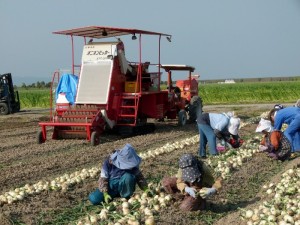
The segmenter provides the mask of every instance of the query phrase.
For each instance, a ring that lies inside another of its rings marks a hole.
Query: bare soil
[[[36,137],[39,127],[38,122],[48,120],[48,115],[45,111],[31,110],[0,117],[0,194],[27,184],[33,184],[41,180],[51,180],[58,176],[85,168],[100,166],[105,157],[114,149],[122,147],[126,143],[131,143],[140,153],[163,145],[167,143],[186,138],[198,134],[196,124],[189,124],[184,127],[179,127],[175,121],[155,122],[156,126],[155,132],[150,134],[123,138],[115,134],[104,134],[101,138],[100,145],[93,147],[85,140],[76,139],[56,140],[51,140],[51,129],[49,129],[46,142],[42,144],[37,144]],[[221,192],[209,199],[207,210],[200,212],[183,213],[178,210],[178,202],[174,201],[173,205],[161,211],[157,218],[157,224],[242,224],[237,208],[252,207],[265,197],[260,191],[262,184],[273,179],[278,179],[278,174],[284,169],[300,162],[298,158],[291,161],[281,162],[272,160],[259,153],[247,162],[243,167],[233,173],[230,179],[225,181]],[[65,193],[53,191],[43,192],[39,195],[31,196],[13,204],[4,204],[0,209],[0,224],[67,224],[77,216],[83,215],[90,206],[87,200],[87,195],[97,187],[97,178],[89,178]],[[184,153],[188,152],[197,154],[198,144],[182,149],[167,155],[161,155],[152,160],[144,160],[141,165],[144,174],[148,180],[159,182],[162,177],[176,174],[178,158]],[[273,107],[265,104],[263,105],[209,106],[203,108],[205,112],[224,112],[234,110],[244,120],[257,116]],[[255,135],[254,131],[256,125],[252,124],[241,129],[240,134],[243,138]],[[72,216],[68,222],[66,218],[72,214],[69,210],[74,211],[78,209],[78,213]]]

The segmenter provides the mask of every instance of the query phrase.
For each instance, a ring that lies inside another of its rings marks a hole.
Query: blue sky
[[[28,0],[24,1],[8,0],[0,0],[0,74],[8,72],[12,73],[16,85],[23,83],[30,84],[37,81],[50,81],[55,70],[71,68],[71,50],[70,39],[66,36],[51,34],[55,31],[93,25],[132,28],[172,34],[172,43],[162,40],[161,63],[166,64],[186,64],[194,66],[197,74],[201,75],[200,79],[218,79],[256,77],[300,76],[300,0],[189,0],[185,1],[163,0],[142,1],[134,0],[122,1],[84,0]],[[150,61],[157,56],[157,47],[147,46],[144,51],[145,61]],[[81,40],[80,45],[76,45],[76,63],[80,62],[82,47]],[[131,43],[125,43],[127,58],[136,57],[130,53]],[[157,43],[156,39],[151,41]]]

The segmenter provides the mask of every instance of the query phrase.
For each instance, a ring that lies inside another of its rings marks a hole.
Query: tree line
[[[25,89],[30,88],[36,88],[40,89],[45,88],[50,88],[51,86],[51,82],[47,82],[47,83],[43,81],[37,81],[37,82],[30,84],[28,84],[22,83],[20,87]],[[16,85],[13,86],[17,87]]]

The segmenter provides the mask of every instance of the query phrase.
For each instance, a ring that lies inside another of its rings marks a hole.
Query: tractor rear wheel
[[[41,144],[45,142],[45,140],[44,140],[42,131],[38,131],[36,138],[37,138],[37,144]]]
[[[179,126],[183,126],[186,125],[187,119],[187,114],[185,110],[183,109],[181,109],[178,114],[178,124]]]
[[[134,134],[134,130],[133,127],[129,126],[120,126],[118,129],[118,133],[124,138],[132,136]]]
[[[9,113],[9,109],[7,104],[5,103],[0,103],[0,115],[7,115]]]
[[[203,106],[202,103],[202,99],[198,96],[193,96],[190,102],[189,107],[189,120],[187,120],[191,123],[196,121],[197,117],[197,116],[199,113],[202,114],[202,110]]]
[[[91,135],[91,145],[94,146],[98,145],[100,142],[100,137],[98,133],[99,132],[93,131]]]

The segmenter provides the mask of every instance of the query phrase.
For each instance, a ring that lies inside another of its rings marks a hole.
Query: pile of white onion
[[[40,192],[48,190],[52,190],[56,191],[59,190],[63,191],[67,191],[70,186],[81,182],[86,179],[90,177],[95,177],[99,175],[99,168],[93,167],[95,168],[87,169],[83,169],[70,174],[65,174],[50,181],[40,181],[32,185],[28,184],[26,184],[22,187],[16,188],[13,190],[4,193],[4,194],[0,195],[0,205],[5,204],[10,204],[16,201],[23,200],[26,196],[39,194]]]
[[[230,149],[223,154],[221,154],[218,156],[210,157],[207,161],[208,164],[212,167],[213,167],[216,174],[221,176],[224,179],[230,177],[231,172],[236,169],[240,167],[248,159],[252,157],[255,153],[259,152],[258,147],[259,143],[262,138],[263,137],[256,136],[255,137],[245,142],[240,148],[236,150],[234,149]],[[265,112],[260,115],[260,116],[248,119],[246,122],[241,122],[240,128],[252,124],[257,123],[259,122],[261,118],[266,118],[269,112]]]
[[[241,217],[247,220],[247,225],[273,224],[277,224],[282,225],[291,224],[300,225],[300,168],[293,168],[288,170],[282,174],[281,179],[277,184],[272,183],[263,186],[265,192],[269,200],[264,202],[253,210],[242,210]]]
[[[167,143],[163,146],[155,149],[153,150],[148,150],[148,151],[144,153],[140,153],[139,156],[144,159],[153,158],[157,156],[165,153],[169,153],[173,151],[178,149],[182,149],[186,147],[187,146],[193,145],[199,142],[199,135],[195,135],[195,136],[171,143]]]
[[[39,194],[40,192],[48,190],[59,191],[67,191],[69,187],[77,184],[88,178],[92,177],[93,178],[100,175],[99,174],[101,168],[100,166],[96,166],[89,169],[83,169],[80,171],[76,171],[70,174],[65,174],[52,180],[48,181],[39,181],[33,185],[27,184],[22,187],[19,187],[12,190],[6,192],[0,196],[0,205],[5,204],[10,204],[16,201],[23,200],[26,196]],[[144,153],[140,153],[141,158],[145,159],[152,158],[156,157],[158,155],[171,152],[175,150],[184,148],[184,147],[198,143],[199,139],[199,135],[195,135],[195,136],[188,138],[172,143],[168,143],[163,146],[156,149],[150,150]]]
[[[0,205],[5,204],[10,204],[13,202],[23,200],[26,196],[38,194],[43,191],[49,190],[58,191],[67,191],[69,187],[81,182],[86,179],[90,177],[94,178],[99,175],[100,170],[100,166],[96,166],[88,169],[83,169],[80,171],[76,171],[70,174],[65,174],[52,180],[48,181],[39,181],[33,185],[27,184],[22,187],[15,188],[0,195]],[[199,135],[195,135],[192,137],[188,138],[178,141],[171,143],[167,143],[161,147],[138,154],[144,159],[153,158],[161,154],[168,153],[179,149],[183,149],[184,147],[196,144],[199,142]],[[231,168],[235,166],[240,164],[240,158],[229,160],[226,164],[224,161],[224,165],[217,166],[216,171],[221,173],[223,178],[227,177],[229,173]],[[240,148],[240,150],[245,153],[240,154],[246,156],[250,154],[250,149],[248,154]],[[241,125],[241,127],[249,124],[254,122],[246,122]],[[243,161],[243,156],[240,156],[242,161]],[[221,172],[219,168],[223,168]],[[236,164],[233,162],[236,161]]]
[[[128,200],[124,198],[115,200],[104,207],[103,207],[99,213],[92,213],[84,218],[80,219],[76,222],[77,225],[81,225],[98,224],[105,221],[105,224],[118,225],[123,225],[127,224],[136,225],[142,224],[151,225],[155,225],[155,216],[161,209],[166,207],[170,204],[172,199],[171,195],[169,195],[161,191],[161,187],[157,187],[152,189],[152,193],[156,193],[152,197],[145,193],[141,194],[135,194]],[[153,188],[152,184],[149,184],[149,188]]]
[[[242,166],[243,163],[247,161],[247,159],[252,158],[254,154],[258,152],[258,143],[252,143],[252,141],[247,141],[238,149],[230,149],[226,152],[217,156],[211,157],[207,160],[207,164],[214,168],[214,172],[219,176],[220,176],[224,179],[228,178],[233,170],[237,170],[238,168]]]

